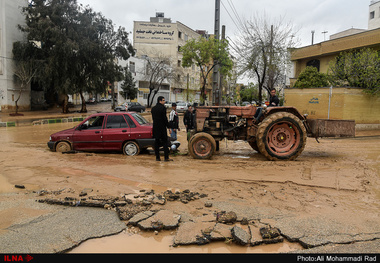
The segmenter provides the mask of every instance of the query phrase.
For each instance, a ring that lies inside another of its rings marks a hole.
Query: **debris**
[[[148,231],[157,231],[165,229],[165,230],[169,230],[177,228],[179,223],[180,217],[179,215],[173,213],[172,211],[168,210],[160,210],[152,216],[148,217],[148,218],[137,223],[140,229]]]
[[[272,239],[280,236],[281,235],[279,230],[276,228],[267,227],[263,227],[261,228],[260,229],[260,233],[264,240],[265,239]]]
[[[236,225],[237,221],[237,214],[232,211],[220,211],[213,214],[205,214],[201,217],[186,220],[186,214],[181,221],[181,215],[175,213],[169,210],[157,210],[157,206],[152,209],[154,204],[156,204],[164,206],[168,202],[180,201],[185,204],[188,202],[208,196],[187,190],[173,192],[168,190],[161,194],[156,194],[153,190],[149,191],[142,190],[137,194],[122,195],[121,197],[102,195],[88,196],[94,189],[86,188],[79,193],[79,197],[75,197],[75,192],[71,189],[65,191],[72,196],[57,198],[65,189],[57,191],[52,191],[42,190],[37,192],[38,196],[49,196],[45,198],[38,200],[38,202],[57,205],[80,207],[96,207],[106,209],[111,209],[116,211],[121,221],[127,221],[126,224],[144,231],[151,231],[157,234],[160,230],[166,230],[177,229],[177,233],[173,242],[173,246],[195,244],[200,245],[204,245],[214,241],[234,242],[244,246],[277,243],[284,240],[279,229],[261,225],[261,227],[254,226],[253,221],[247,218],[241,218],[240,225]],[[205,207],[212,207],[212,202],[205,202]]]
[[[240,227],[238,226],[234,226],[231,230],[231,232],[233,240],[237,242],[237,243],[242,245],[245,246],[250,244],[251,236],[252,235]]]
[[[216,214],[216,221],[220,223],[228,224],[232,224],[236,222],[237,218],[237,217],[236,213],[232,211],[228,212],[223,211],[221,212]]]

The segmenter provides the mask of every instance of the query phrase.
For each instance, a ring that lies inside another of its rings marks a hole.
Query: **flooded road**
[[[70,189],[77,193],[89,188],[93,194],[119,196],[135,193],[140,190],[153,190],[163,192],[168,189],[197,191],[208,195],[208,200],[226,200],[249,206],[261,207],[291,212],[300,217],[311,216],[328,217],[348,225],[354,222],[378,222],[380,207],[379,175],[380,171],[380,131],[358,132],[355,139],[321,139],[319,143],[309,137],[305,150],[297,160],[292,162],[270,162],[244,142],[224,141],[220,143],[220,151],[210,160],[195,160],[187,155],[187,143],[184,128],[178,135],[181,143],[180,154],[173,156],[174,163],[156,162],[153,152],[147,152],[135,157],[127,157],[119,153],[89,153],[61,154],[51,152],[47,146],[50,134],[65,129],[73,127],[75,123],[57,124],[0,128],[1,147],[0,152],[0,201],[5,198],[9,199],[9,193],[16,193],[13,198],[20,198],[25,191],[30,191]],[[95,252],[126,253],[132,252],[141,253],[224,253],[248,253],[285,252],[300,248],[297,244],[287,243],[249,248],[218,243],[200,247],[171,247],[172,233],[168,233],[156,235],[144,233],[133,234],[126,232],[115,236],[87,241],[71,252],[76,253],[91,253]],[[37,217],[39,212],[32,209],[25,209],[22,216],[13,210],[2,209],[0,213],[0,231],[28,216]],[[185,211],[193,215],[200,215],[205,212],[204,199],[186,204],[171,204],[171,210]],[[25,189],[14,187],[21,184]]]

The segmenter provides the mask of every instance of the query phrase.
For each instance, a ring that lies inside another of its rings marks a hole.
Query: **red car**
[[[92,115],[75,127],[67,130],[61,131],[50,136],[50,140],[47,145],[51,150],[59,152],[80,151],[121,151],[126,155],[133,156],[139,154],[141,150],[154,146],[153,131],[153,126],[143,117],[140,114],[132,112],[124,112],[122,113],[101,113]]]

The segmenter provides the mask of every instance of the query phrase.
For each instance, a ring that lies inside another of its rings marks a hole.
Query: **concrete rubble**
[[[37,200],[42,203],[68,206],[101,207],[115,210],[122,221],[125,221],[128,226],[133,226],[145,231],[152,231],[171,230],[176,229],[176,234],[173,242],[173,246],[186,245],[203,245],[215,241],[233,242],[245,246],[253,246],[281,242],[285,239],[281,236],[280,230],[264,224],[243,218],[239,221],[236,213],[232,211],[220,211],[216,212],[212,215],[205,215],[201,217],[194,217],[184,214],[177,214],[164,208],[166,202],[180,201],[185,204],[193,200],[207,197],[207,195],[196,193],[186,190],[179,192],[173,192],[169,190],[161,194],[157,194],[153,191],[143,191],[138,194],[130,195],[124,195],[123,197],[101,196],[91,196],[84,198],[92,190],[86,189],[80,193],[80,199],[72,197],[56,198],[49,197]],[[157,204],[162,206],[163,210],[151,210],[153,204]],[[209,201],[205,201],[205,207],[213,206]],[[49,194],[49,192],[42,192],[38,194],[42,196]]]

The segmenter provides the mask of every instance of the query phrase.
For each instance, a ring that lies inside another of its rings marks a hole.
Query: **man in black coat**
[[[159,95],[156,106],[153,107],[151,111],[153,122],[153,136],[155,139],[155,149],[156,161],[160,161],[160,158],[159,149],[162,145],[164,150],[165,161],[172,161],[169,157],[168,139],[167,130],[169,127],[170,129],[169,124],[166,112],[166,107],[164,106],[165,102],[165,98]]]
[[[190,138],[190,130],[194,129],[195,128],[194,121],[194,113],[191,105],[189,105],[188,108],[189,109],[185,112],[183,121],[186,128],[187,136],[187,140],[191,139]]]

